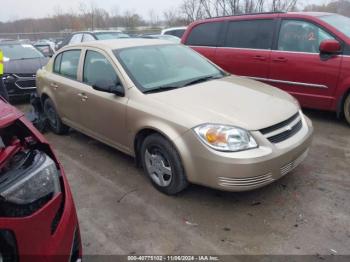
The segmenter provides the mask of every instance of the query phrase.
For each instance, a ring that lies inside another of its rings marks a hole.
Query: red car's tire
[[[349,93],[346,98],[344,103],[344,107],[343,109],[345,117],[346,120],[349,125],[350,125],[350,93]]]

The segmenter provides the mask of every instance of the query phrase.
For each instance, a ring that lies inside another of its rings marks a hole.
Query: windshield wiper
[[[151,89],[143,91],[143,93],[154,93],[158,92],[167,91],[183,87],[181,86],[161,86],[159,87],[158,87]]]
[[[176,89],[199,83],[214,79],[219,79],[224,77],[226,75],[210,75],[212,76],[207,76],[198,78],[185,83],[185,84],[180,85],[168,86],[162,86],[147,90],[143,91],[143,93],[153,93],[165,91]]]
[[[219,79],[225,77],[222,75],[214,75],[209,76],[206,76],[195,79],[188,82],[183,85],[183,87],[199,83],[209,81],[207,80]]]

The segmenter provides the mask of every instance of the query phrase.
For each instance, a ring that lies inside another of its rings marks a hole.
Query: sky
[[[0,11],[1,9],[0,21],[4,22],[5,21],[14,20],[24,18],[39,18],[54,14],[54,10],[59,6],[62,11],[67,11],[71,9],[78,10],[80,3],[85,3],[89,6],[91,2],[96,6],[109,10],[119,9],[120,14],[127,10],[131,10],[147,18],[150,10],[152,9],[160,14],[165,10],[178,7],[182,2],[184,0],[98,0],[45,0],[0,0]]]
[[[78,10],[80,3],[84,2],[88,4],[92,3],[97,6],[109,10],[113,13],[115,9],[118,9],[120,14],[127,10],[131,10],[141,15],[147,19],[151,9],[160,14],[165,10],[166,10],[178,7],[184,0],[98,0],[32,0],[0,0],[0,11],[1,9],[0,21],[4,22],[7,21],[11,21],[24,18],[40,18],[49,16],[53,14],[55,9],[58,7],[63,11],[74,10]],[[304,5],[308,3],[317,4],[326,2],[329,0],[300,0]]]

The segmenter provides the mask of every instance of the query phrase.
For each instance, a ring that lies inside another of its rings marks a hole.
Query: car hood
[[[21,117],[23,114],[14,107],[8,103],[0,97],[0,128],[6,126],[10,123]]]
[[[287,93],[269,85],[246,78],[234,76],[230,76],[220,79],[210,81],[165,92],[150,94],[154,100],[163,104],[166,108],[173,107],[182,114],[192,118],[191,128],[202,123],[212,123],[232,125],[247,129],[252,131],[268,127],[284,121],[296,113],[299,109],[298,102]]]
[[[14,74],[31,74],[35,75],[37,70],[41,68],[46,65],[49,60],[48,58],[44,57],[42,58],[27,59],[19,60],[10,60],[4,63],[4,67],[5,73]]]

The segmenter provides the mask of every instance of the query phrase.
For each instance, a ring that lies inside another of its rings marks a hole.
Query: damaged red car
[[[82,256],[82,248],[77,216],[71,192],[62,167],[47,141],[19,111],[0,97],[0,262],[15,261],[80,261]]]

